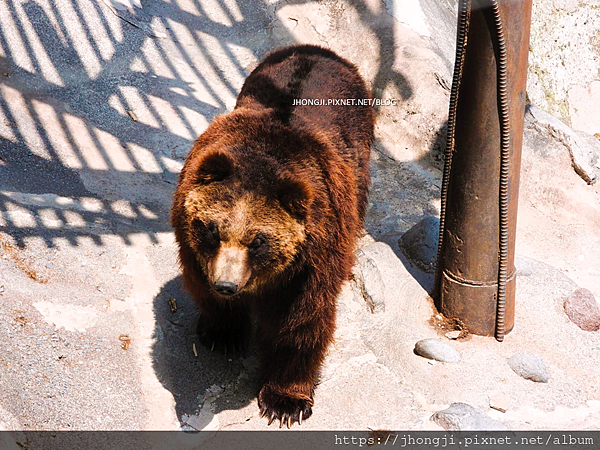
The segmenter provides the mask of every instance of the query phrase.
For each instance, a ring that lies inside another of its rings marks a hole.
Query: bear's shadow
[[[249,359],[226,356],[216,351],[212,352],[200,344],[196,332],[196,326],[199,315],[199,310],[192,299],[183,287],[182,276],[178,276],[165,284],[154,300],[155,326],[152,353],[153,368],[160,383],[172,393],[175,402],[176,414],[184,430],[190,416],[197,416],[202,407],[210,407],[215,414],[225,409],[239,409],[249,404],[256,396],[258,386],[256,370],[248,363],[255,359],[255,350],[251,347]],[[207,392],[223,392],[218,400],[205,404]],[[169,300],[174,299],[176,303],[176,311],[172,311]],[[237,383],[242,374],[244,379],[242,383]],[[247,368],[245,363],[252,368]]]

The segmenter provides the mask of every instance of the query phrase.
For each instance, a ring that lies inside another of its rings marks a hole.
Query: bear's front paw
[[[262,417],[267,417],[269,426],[274,421],[278,419],[280,423],[280,429],[285,423],[289,429],[293,423],[297,422],[301,424],[303,419],[309,418],[312,414],[313,399],[309,396],[300,394],[296,392],[287,394],[284,389],[274,389],[267,385],[262,388],[259,394],[258,403]]]
[[[222,352],[225,356],[230,355],[240,355],[245,356],[248,351],[248,347],[250,331],[250,326],[247,324],[221,324],[208,320],[205,316],[201,314],[197,324],[197,332],[200,342],[211,351],[216,350]]]

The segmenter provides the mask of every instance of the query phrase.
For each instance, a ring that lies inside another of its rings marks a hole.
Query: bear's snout
[[[219,294],[228,296],[231,295],[235,294],[238,290],[238,285],[232,282],[226,281],[219,281],[221,280],[214,282],[214,288]]]
[[[209,266],[209,271],[211,268],[211,280],[213,289],[220,295],[229,296],[236,294],[244,288],[250,278],[251,272],[248,262],[247,248],[225,243],[222,244],[214,260]]]

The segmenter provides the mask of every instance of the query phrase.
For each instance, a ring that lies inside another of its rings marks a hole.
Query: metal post
[[[435,295],[436,306],[446,317],[459,319],[471,333],[482,335],[495,335],[499,341],[513,328],[515,285],[514,253],[519,180],[531,11],[531,0],[468,0],[461,0],[459,7],[458,45],[448,130],[448,139],[442,191],[442,212]]]

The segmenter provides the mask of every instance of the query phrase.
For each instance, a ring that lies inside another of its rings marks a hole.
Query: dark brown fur
[[[319,370],[334,335],[337,297],[343,282],[349,278],[354,261],[354,248],[364,220],[369,182],[368,164],[373,135],[373,113],[370,106],[292,106],[293,99],[369,99],[369,93],[355,67],[328,50],[313,46],[293,46],[271,53],[247,78],[233,112],[217,118],[196,141],[181,172],[171,218],[177,240],[185,285],[200,306],[201,314],[198,331],[202,342],[210,347],[215,344],[229,350],[246,345],[250,328],[250,312],[256,319],[262,369],[262,386],[259,396],[260,410],[270,421],[278,419],[289,424],[310,416]],[[229,299],[215,292],[214,265],[219,264],[218,255],[225,247],[234,255],[239,255],[242,288]]]

